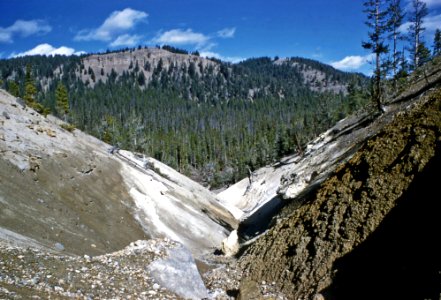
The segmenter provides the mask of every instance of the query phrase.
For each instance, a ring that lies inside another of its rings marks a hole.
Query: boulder
[[[237,231],[238,230],[233,230],[227,238],[222,241],[222,251],[225,255],[225,256],[229,257],[233,256],[237,254],[240,248],[239,237]]]

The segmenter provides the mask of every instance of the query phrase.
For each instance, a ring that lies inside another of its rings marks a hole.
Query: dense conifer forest
[[[119,75],[112,69],[109,75],[100,70],[106,81],[96,80],[96,74],[82,63],[85,56],[30,56],[5,60],[0,60],[1,83],[3,88],[24,99],[42,113],[52,113],[68,121],[78,128],[120,148],[137,151],[153,157],[212,188],[226,186],[247,176],[248,172],[264,165],[272,163],[286,155],[302,150],[305,144],[339,120],[368,103],[367,86],[369,81],[363,75],[343,72],[313,60],[294,58],[282,60],[268,57],[249,59],[235,65],[211,58],[216,67],[203,65],[198,53],[191,53],[171,47],[163,47],[166,51],[195,57],[195,62],[183,67],[173,64],[164,66],[161,60],[157,65],[132,63],[129,68]],[[81,78],[81,74],[88,74],[95,84]],[[142,69],[150,71],[153,75],[148,79]],[[30,84],[37,91],[29,96]],[[338,87],[334,91],[325,89],[330,85]],[[124,54],[138,49],[123,49]]]

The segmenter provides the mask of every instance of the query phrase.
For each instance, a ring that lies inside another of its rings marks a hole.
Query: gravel
[[[131,244],[123,250],[108,254],[93,257],[87,256],[68,256],[45,252],[32,248],[22,248],[10,245],[0,241],[0,299],[45,299],[49,297],[53,299],[66,299],[70,298],[79,299],[180,299],[175,294],[160,287],[149,274],[147,267],[150,263],[158,259],[163,259],[167,254],[167,249],[174,249],[178,244],[165,238],[146,241],[138,241]]]

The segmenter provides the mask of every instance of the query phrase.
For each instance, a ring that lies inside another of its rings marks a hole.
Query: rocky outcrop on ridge
[[[347,93],[348,89],[348,85],[342,84],[337,80],[326,74],[322,69],[313,67],[304,63],[300,62],[295,58],[280,58],[276,60],[275,59],[274,64],[279,65],[287,64],[302,71],[299,73],[302,74],[303,79],[303,83],[308,86],[312,91],[323,92],[343,93]]]
[[[151,80],[155,70],[160,66],[161,70],[173,68],[176,70],[188,69],[192,63],[196,65],[195,72],[201,75],[201,69],[205,69],[209,67],[213,68],[214,72],[219,72],[219,64],[211,60],[194,55],[173,53],[166,50],[155,48],[143,48],[139,49],[131,50],[121,52],[98,54],[88,56],[82,59],[82,70],[78,70],[78,75],[85,83],[87,80],[92,88],[100,79],[103,83],[107,81],[113,71],[116,76],[120,76],[125,72],[129,72],[135,69],[143,73],[147,84]],[[93,79],[89,67],[92,72],[95,79]]]

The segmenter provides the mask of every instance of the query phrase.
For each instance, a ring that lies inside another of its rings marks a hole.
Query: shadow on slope
[[[350,253],[335,262],[334,268],[337,272],[331,286],[322,293],[328,299],[440,299],[441,293],[441,246],[439,242],[439,235],[441,227],[441,202],[439,196],[439,172],[441,165],[440,150],[438,146],[437,154],[428,165],[422,174],[414,180],[410,187],[397,202],[399,204],[390,212],[377,229],[367,240]]]

